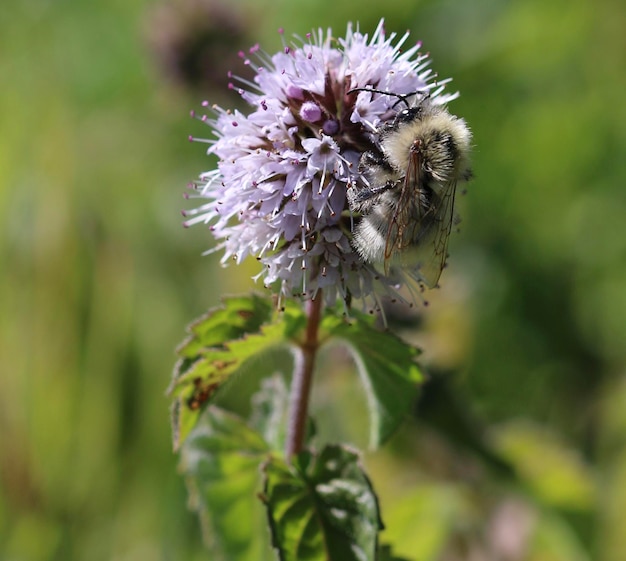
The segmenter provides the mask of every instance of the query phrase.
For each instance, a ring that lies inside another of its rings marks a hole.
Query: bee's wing
[[[432,287],[436,286],[446,262],[448,243],[454,218],[454,203],[456,188],[456,180],[441,185],[439,193],[434,194],[431,209],[426,219],[419,228],[416,224],[415,237],[416,247],[415,262],[417,268],[416,274],[427,286]]]
[[[428,206],[419,204],[420,192],[420,187],[423,183],[423,173],[421,168],[419,155],[415,152],[411,152],[408,166],[387,232],[384,257],[386,269],[389,262],[396,253],[401,252],[414,244],[415,230],[426,218],[429,212]]]
[[[385,267],[387,271],[392,257],[399,254],[403,265],[428,286],[432,287],[436,286],[446,261],[448,241],[453,221],[456,180],[441,184],[434,190],[426,188],[422,169],[418,153],[414,151],[409,159],[408,168],[386,239],[385,254]]]

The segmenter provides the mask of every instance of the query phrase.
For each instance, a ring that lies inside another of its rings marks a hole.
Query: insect
[[[429,287],[436,286],[446,262],[448,241],[454,219],[454,201],[457,184],[470,178],[469,156],[471,133],[464,120],[450,114],[444,106],[435,104],[426,93],[398,94],[370,88],[357,88],[349,92],[365,91],[397,97],[399,102],[407,105],[379,128],[374,136],[375,149],[363,152],[358,165],[360,180],[349,189],[347,196],[351,212],[362,215],[353,232],[353,245],[364,261],[371,263],[383,263],[386,274],[396,264],[410,271],[419,281]]]

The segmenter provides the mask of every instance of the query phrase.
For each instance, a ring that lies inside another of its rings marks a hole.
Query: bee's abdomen
[[[355,248],[364,261],[370,263],[378,263],[383,261],[385,256],[386,238],[387,225],[375,219],[373,215],[369,215],[363,218],[356,228],[354,233],[353,244]]]
[[[391,217],[393,213],[393,202],[396,197],[395,192],[386,192],[383,197],[385,200],[372,208],[370,213],[363,217],[356,227],[354,233],[353,244],[355,248],[364,261],[371,263],[379,263],[384,261],[388,235],[391,222]]]

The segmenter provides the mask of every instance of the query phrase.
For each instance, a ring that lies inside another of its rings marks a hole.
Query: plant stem
[[[316,355],[319,346],[318,333],[323,299],[321,291],[318,291],[316,297],[306,302],[307,325],[304,339],[296,355],[290,395],[290,405],[288,423],[288,430],[286,446],[286,457],[290,458],[302,450],[305,437],[308,413],[308,406]]]

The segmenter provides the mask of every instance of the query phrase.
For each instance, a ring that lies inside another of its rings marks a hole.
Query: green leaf
[[[272,304],[253,294],[252,296],[226,299],[222,308],[211,311],[189,327],[190,337],[177,349],[180,359],[175,367],[173,379],[168,392],[176,399],[172,407],[172,421],[174,448],[178,449],[198,420],[201,411],[215,396],[225,383],[241,370],[247,361],[271,349],[291,344],[297,338],[304,328],[306,321],[303,311],[293,304],[281,312],[275,311]]]
[[[372,561],[376,558],[378,531],[383,528],[379,516],[378,502],[369,481],[359,465],[359,456],[354,452],[342,446],[326,446],[319,455],[314,456],[306,452],[300,454],[293,466],[287,465],[282,459],[271,458],[264,468],[265,474],[264,499],[267,507],[272,533],[272,542],[282,561]]]
[[[260,465],[267,458],[268,447],[261,435],[250,429],[243,419],[210,405],[202,415],[200,421],[188,437],[181,450],[181,466],[189,489],[191,506],[200,514],[205,538],[213,552],[225,559],[236,561],[259,561],[274,558],[266,530],[267,521],[262,503],[258,499],[257,494],[261,487],[261,476]]]
[[[255,294],[247,296],[228,297],[223,300],[222,306],[210,310],[191,324],[188,329],[191,335],[178,349],[178,354],[184,357],[193,358],[204,348],[210,347],[215,348],[223,346],[229,341],[242,337],[247,333],[258,331],[261,325],[271,319],[274,308],[273,303],[268,298]]]
[[[180,357],[168,392],[176,398],[172,408],[172,418],[174,449],[178,448],[195,425],[201,411],[232,376],[242,371],[246,362],[273,348],[299,344],[306,326],[306,316],[298,305],[290,303],[280,312],[273,311],[271,304],[257,296],[226,299],[223,307],[212,311],[190,326],[190,336],[178,350]],[[352,312],[353,321],[349,322],[334,310],[326,310],[320,326],[320,342],[338,339],[349,349],[355,361],[362,384],[365,389],[370,419],[370,447],[375,448],[389,436],[404,418],[414,401],[422,378],[415,359],[420,352],[389,332],[381,332],[374,327],[372,316]]]
[[[250,419],[250,425],[260,432],[266,441],[273,450],[283,450],[286,438],[289,403],[289,390],[282,376],[277,373],[261,382],[261,388],[252,398],[252,411]]]
[[[350,322],[335,313],[327,313],[322,322],[321,329],[321,337],[340,340],[347,348],[355,361],[361,382],[365,390],[370,418],[370,447],[375,448],[388,438],[407,415],[417,396],[419,385],[424,379],[415,361],[420,351],[389,332],[382,332],[374,327],[374,317],[351,311],[354,320]]]

